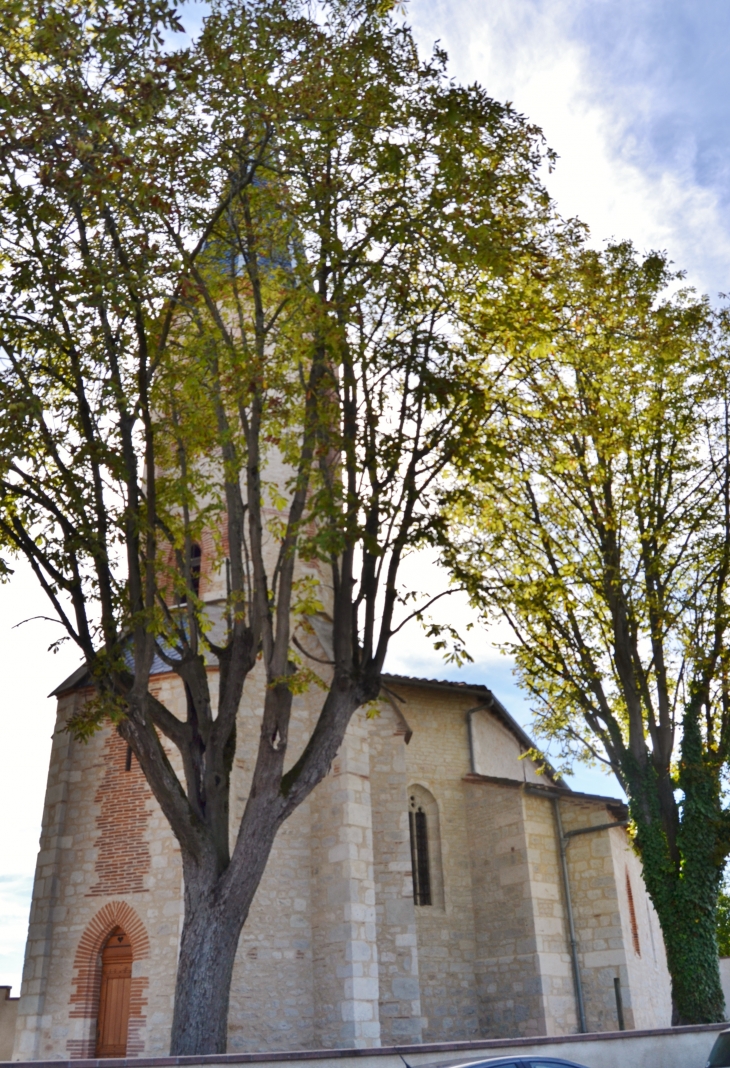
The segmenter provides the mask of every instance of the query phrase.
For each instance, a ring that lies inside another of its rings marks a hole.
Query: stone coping
[[[417,1054],[478,1053],[507,1048],[514,1049],[588,1042],[623,1040],[705,1032],[710,1033],[730,1029],[730,1022],[692,1025],[655,1029],[584,1033],[556,1036],[538,1036],[415,1044],[379,1047],[277,1051],[254,1053],[237,1053],[214,1055],[62,1060],[10,1061],[0,1062],[0,1066],[16,1068],[163,1068],[167,1066],[206,1065],[228,1065],[258,1063],[285,1063],[293,1062]]]

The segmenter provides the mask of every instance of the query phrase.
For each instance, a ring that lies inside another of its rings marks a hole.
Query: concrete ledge
[[[195,1056],[116,1059],[50,1060],[0,1062],[0,1068],[81,1068],[166,1068],[170,1066],[225,1065],[269,1065],[277,1063],[288,1066],[305,1065],[311,1068],[318,1062],[325,1068],[333,1068],[332,1061],[339,1062],[338,1068],[347,1068],[349,1062],[357,1060],[359,1068],[404,1068],[404,1057],[408,1065],[451,1064],[492,1057],[515,1056],[550,1056],[581,1062],[592,1068],[704,1068],[717,1033],[730,1027],[728,1023],[670,1028],[539,1037],[446,1042],[373,1048],[311,1050]]]

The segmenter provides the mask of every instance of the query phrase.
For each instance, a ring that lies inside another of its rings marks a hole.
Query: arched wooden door
[[[132,965],[132,948],[128,936],[119,926],[112,931],[102,951],[102,967],[100,997],[97,1027],[96,1057],[122,1057],[126,1056]]]

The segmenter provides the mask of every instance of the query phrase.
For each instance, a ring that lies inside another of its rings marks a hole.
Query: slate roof
[[[89,673],[86,664],[82,664],[50,693],[47,697],[57,697],[64,693],[83,688],[91,684]],[[155,654],[152,665],[151,671],[151,675],[156,675],[163,674],[170,671],[169,666],[160,658],[158,654]],[[130,664],[131,668],[131,657],[128,657]]]

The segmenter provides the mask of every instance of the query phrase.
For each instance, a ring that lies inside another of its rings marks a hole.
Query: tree
[[[408,29],[371,0],[345,0],[315,9],[275,0],[215,4],[195,46],[174,48],[177,18],[165,0],[15,2],[1,15],[0,290],[1,345],[0,534],[7,551],[27,557],[66,634],[81,649],[96,695],[67,727],[82,738],[110,719],[131,748],[181,847],[184,907],[171,1046],[174,1055],[225,1051],[230,979],[239,937],[279,827],[326,774],[354,711],[377,697],[389,639],[415,609],[397,583],[403,553],[432,539],[441,475],[463,455],[489,411],[478,359],[466,341],[465,318],[473,294],[498,302],[510,281],[541,261],[541,233],[550,207],[536,175],[545,155],[538,131],[476,87],[462,89],[447,80],[442,53],[421,62]],[[195,552],[204,531],[218,543],[215,566],[228,568],[228,597],[217,610],[198,597]],[[302,752],[287,752],[293,694],[313,685],[323,687],[320,716]],[[148,691],[156,655],[182,680],[188,712],[181,719]],[[240,825],[230,827],[230,774],[234,753],[250,752],[254,773]],[[258,736],[240,736],[237,715],[244,687],[258,670],[266,679]],[[306,658],[308,620],[324,610],[332,617],[333,657],[327,664]],[[220,668],[217,703],[209,688],[209,665]]]
[[[454,513],[466,527],[447,558],[485,612],[496,607],[513,628],[514,640],[508,645],[523,684],[536,700],[535,723],[541,737],[559,741],[564,757],[596,760],[609,766],[628,795],[634,845],[642,859],[646,884],[661,922],[672,984],[675,1024],[724,1020],[724,1002],[718,974],[715,916],[722,872],[730,847],[730,812],[724,803],[723,781],[730,742],[728,618],[728,569],[730,565],[730,458],[728,434],[727,322],[690,291],[680,290],[665,255],[638,256],[629,244],[612,245],[601,254],[577,246],[557,264],[542,313],[505,344],[511,361],[504,382],[499,441],[505,458],[498,473],[464,486]]]

